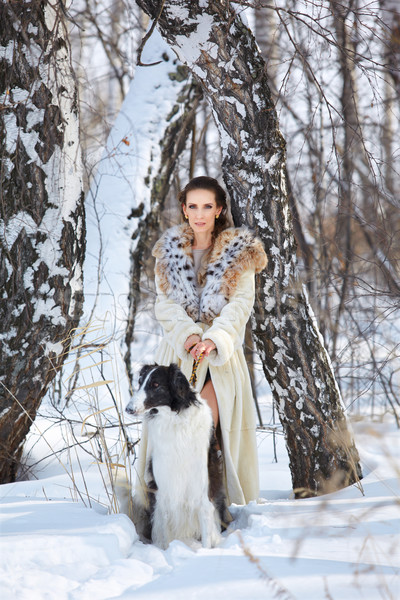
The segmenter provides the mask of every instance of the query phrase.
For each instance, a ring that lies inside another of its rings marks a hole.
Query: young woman
[[[255,414],[249,374],[242,349],[245,330],[254,302],[254,285],[255,273],[260,272],[267,265],[267,258],[260,240],[247,228],[230,228],[227,217],[226,193],[214,178],[198,176],[189,182],[179,196],[185,223],[169,228],[156,244],[153,251],[156,261],[155,275],[157,295],[155,314],[163,329],[164,335],[154,360],[161,365],[177,364],[189,380],[195,358],[203,357],[198,368],[196,388],[210,405],[223,457],[228,503],[244,504],[258,499],[259,487]],[[143,435],[138,466],[138,484],[135,492],[143,495],[143,478],[145,465],[146,441]]]

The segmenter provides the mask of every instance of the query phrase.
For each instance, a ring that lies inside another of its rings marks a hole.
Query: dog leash
[[[202,358],[204,351],[203,351],[194,362],[193,364],[191,376],[188,383],[194,387],[196,383],[197,379],[197,370]],[[189,353],[196,344],[194,344],[188,349]]]

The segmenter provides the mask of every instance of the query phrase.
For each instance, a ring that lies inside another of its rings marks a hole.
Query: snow
[[[268,431],[257,431],[258,441],[262,497],[259,503],[230,507],[234,520],[218,548],[206,549],[174,541],[166,551],[139,542],[132,522],[124,514],[108,514],[106,494],[102,477],[89,458],[80,460],[84,479],[69,464],[70,474],[57,460],[47,460],[42,471],[35,469],[36,480],[24,481],[0,486],[1,508],[1,550],[0,582],[3,600],[33,600],[132,599],[194,600],[226,597],[232,600],[277,598],[319,600],[326,598],[335,600],[395,598],[399,590],[400,544],[398,499],[400,491],[398,462],[400,457],[398,430],[390,423],[373,423],[357,422],[355,426],[356,442],[360,452],[365,476],[362,482],[363,495],[358,487],[354,486],[320,498],[294,500],[291,491],[288,461],[282,436],[276,435],[278,462],[273,462],[272,437]],[[61,446],[60,438],[43,415],[41,436],[34,444],[37,458],[46,456],[44,437]],[[89,508],[86,493],[91,497]],[[264,413],[268,405],[261,405]]]
[[[399,592],[399,433],[391,422],[367,423],[363,420],[352,425],[364,472],[362,491],[355,486],[321,498],[293,500],[288,461],[282,436],[262,429],[257,432],[262,496],[259,503],[230,507],[234,520],[218,548],[208,550],[174,541],[166,551],[141,543],[128,516],[117,513],[110,483],[111,465],[124,463],[120,428],[113,429],[117,420],[108,387],[117,398],[122,416],[123,400],[117,397],[119,387],[126,395],[126,379],[122,382],[117,349],[111,348],[112,363],[104,367],[102,340],[114,334],[126,317],[131,234],[138,222],[134,219],[127,225],[126,215],[143,201],[145,212],[149,209],[150,189],[143,183],[150,164],[157,165],[159,149],[151,143],[162,133],[154,114],[165,115],[174,104],[179,84],[168,79],[168,71],[174,69],[172,54],[155,34],[147,45],[143,61],[150,62],[166,50],[171,62],[139,71],[110,137],[91,192],[92,206],[88,220],[88,257],[85,268],[87,299],[86,316],[90,316],[97,279],[100,274],[99,297],[93,322],[88,325],[90,341],[101,347],[96,356],[87,351],[89,366],[82,372],[67,414],[70,424],[66,421],[63,407],[42,406],[24,450],[30,479],[0,486],[1,515],[0,580],[2,599],[74,600],[119,598],[184,600],[221,598],[257,600],[263,598],[330,599],[334,600],[396,598]],[[136,360],[141,362],[151,354],[157,342],[149,335],[150,327],[142,332],[137,327]],[[183,48],[194,62],[202,44],[207,47],[212,22],[203,22],[191,41],[192,49]],[[35,231],[39,228],[21,212],[3,234],[9,245],[23,229]],[[58,268],[50,248],[43,249],[43,258],[53,271]],[[94,334],[109,313],[116,324]],[[106,456],[98,431],[106,432],[110,453]],[[132,424],[128,427],[132,440],[140,434],[139,425]],[[222,130],[222,147],[227,148],[232,139]],[[51,310],[43,290],[42,312]],[[264,397],[263,412],[270,414],[271,406]],[[164,94],[154,94],[156,81]],[[281,411],[287,390],[281,390]],[[68,219],[70,208],[67,201],[64,218]],[[71,148],[70,165],[74,166],[75,156]],[[45,352],[58,351],[48,343]],[[51,230],[52,214],[45,214]],[[130,115],[142,116],[137,124]],[[100,368],[105,380],[98,381]],[[85,329],[76,333],[77,342]],[[278,461],[274,462],[275,442]]]
[[[31,235],[37,231],[37,227],[32,217],[23,211],[20,211],[8,220],[7,224],[3,224],[1,220],[0,236],[3,243],[10,249],[22,230],[26,231],[27,235]]]
[[[202,50],[207,51],[211,56],[216,57],[217,47],[215,43],[209,41],[209,37],[212,30],[213,22],[213,16],[206,14],[202,14],[200,18],[196,18],[195,20],[186,18],[182,13],[182,8],[177,5],[172,8],[168,8],[171,18],[179,18],[185,21],[185,25],[197,25],[195,32],[188,37],[186,35],[176,36],[176,49],[178,56],[182,63],[187,64],[194,65],[201,55]],[[195,67],[197,69],[201,72],[201,68]]]
[[[160,60],[163,56],[169,59],[151,67],[138,67],[128,93],[111,131],[102,158],[97,167],[87,202],[87,250],[84,270],[85,276],[85,317],[89,319],[93,306],[93,294],[100,278],[96,301],[95,314],[101,320],[110,309],[114,314],[115,328],[119,330],[121,321],[124,329],[128,309],[130,254],[135,248],[132,238],[140,222],[150,210],[150,202],[152,179],[158,172],[161,154],[160,140],[163,139],[165,128],[181,115],[177,114],[171,117],[179,93],[187,83],[169,78],[177,66],[175,55],[162,39],[156,30],[144,47],[142,62],[148,64]],[[143,215],[136,217],[128,217],[143,204]]]

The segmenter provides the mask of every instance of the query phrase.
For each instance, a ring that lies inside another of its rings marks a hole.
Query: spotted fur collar
[[[241,273],[252,267],[257,273],[263,270],[267,264],[267,257],[261,242],[252,231],[246,228],[230,228],[223,231],[218,235],[210,252],[206,267],[198,273],[199,282],[204,285],[200,298],[197,293],[192,252],[193,230],[185,223],[173,227],[167,230],[154,246],[153,254],[156,258],[156,276],[160,290],[183,307],[191,318],[195,321],[211,324],[213,320],[221,311],[236,289]]]

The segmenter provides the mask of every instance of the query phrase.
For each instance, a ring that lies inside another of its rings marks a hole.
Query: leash
[[[194,362],[193,364],[191,376],[188,383],[194,387],[196,383],[197,379],[197,370],[203,356],[204,352],[202,352],[199,356]],[[189,353],[191,350],[196,344],[193,344],[189,349]]]

